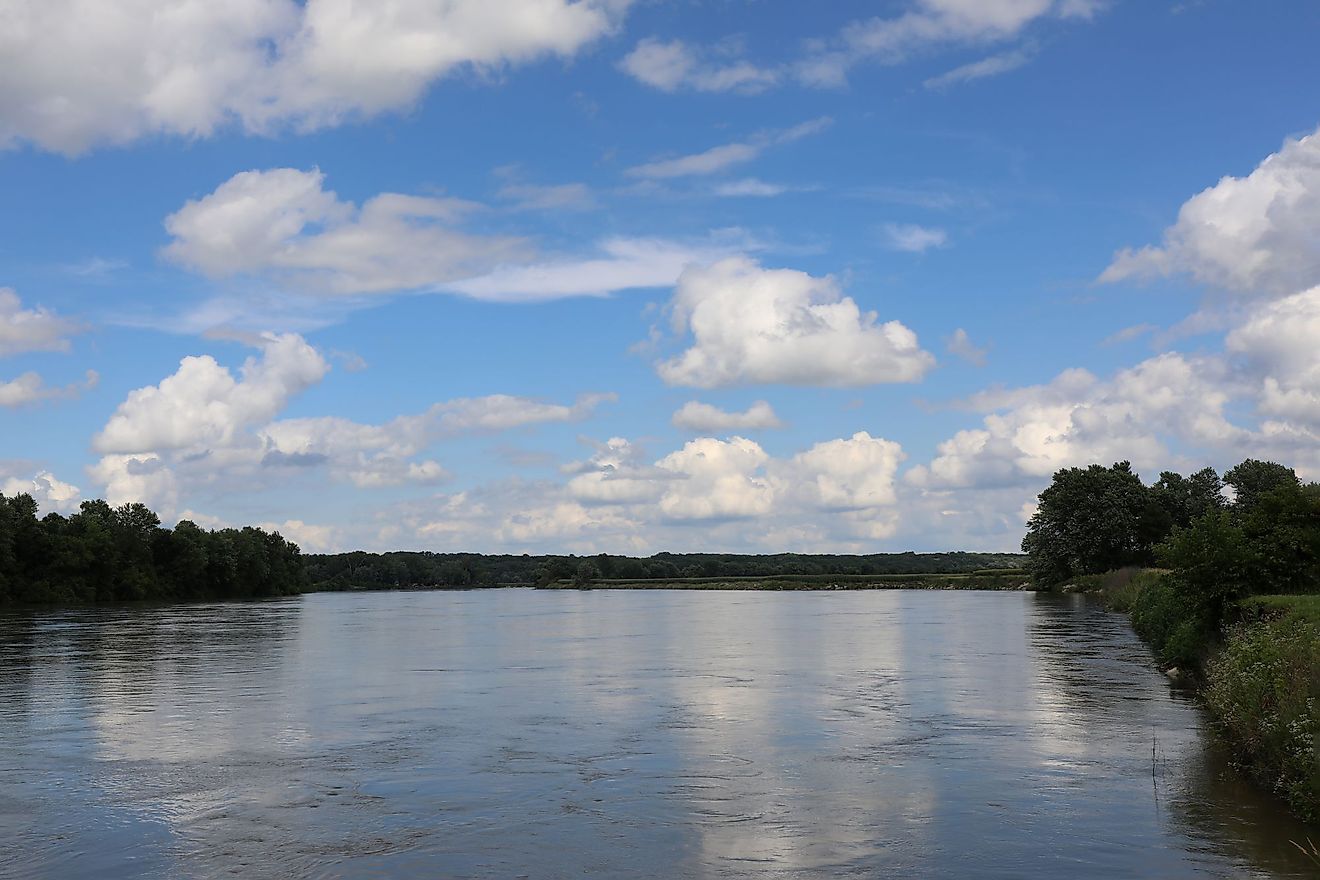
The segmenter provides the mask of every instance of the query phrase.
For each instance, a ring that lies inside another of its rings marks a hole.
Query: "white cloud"
[[[784,130],[763,132],[745,141],[720,145],[698,153],[654,161],[629,168],[624,172],[630,176],[653,180],[713,174],[756,159],[769,148],[793,142],[820,132],[833,123],[829,117],[821,117]]]
[[[452,225],[476,207],[460,200],[385,193],[372,197],[359,208],[325,189],[322,172],[282,168],[238,173],[202,199],[191,201],[164,221],[173,240],[162,252],[167,259],[211,276],[265,275],[309,292],[344,295],[380,293],[429,287],[486,272],[502,262],[525,257],[529,248],[518,238],[471,235],[454,230]]]
[[[672,286],[687,266],[718,259],[731,253],[735,248],[717,241],[690,243],[661,239],[637,238],[612,238],[599,243],[600,255],[559,259],[527,265],[504,267],[482,276],[443,285],[444,289],[483,300],[502,301],[534,301],[574,296],[604,296],[619,290]]]
[[[317,549],[338,550],[349,548],[459,550],[498,552],[653,553],[659,550],[698,550],[875,552],[878,542],[894,536],[903,502],[893,478],[903,454],[897,444],[860,432],[851,437],[825,441],[793,456],[776,458],[747,438],[697,438],[655,461],[632,441],[616,437],[598,445],[590,459],[566,468],[567,482],[506,480],[466,490],[393,501],[380,507],[356,506],[351,522],[311,525],[301,520],[268,523]]]
[[[46,385],[43,379],[37,373],[29,371],[8,382],[0,380],[0,407],[18,407],[46,400],[75,398],[84,391],[95,387],[99,380],[99,375],[93,370],[87,370],[84,382],[71,384],[63,387],[53,387]]]
[[[552,185],[541,185],[522,182],[509,182],[502,186],[497,194],[499,198],[511,202],[516,209],[527,211],[578,211],[591,209],[597,205],[590,187],[582,183],[572,183]]]
[[[716,186],[714,191],[716,195],[724,197],[773,197],[792,191],[797,188],[778,184],[770,183],[754,178],[747,178],[723,183]]]
[[[305,131],[415,105],[432,83],[460,69],[492,71],[554,55],[568,58],[616,26],[628,0],[453,0],[440,4],[424,0],[400,0],[387,4],[332,0],[229,0],[217,3],[182,3],[163,0],[40,0],[9,0],[4,5],[5,28],[0,28],[0,56],[6,60],[6,87],[0,95],[0,147],[26,142],[71,155],[101,144],[127,143],[152,134],[204,137],[233,122],[254,133],[291,126]]]
[[[891,249],[909,253],[923,253],[930,249],[945,246],[949,241],[945,230],[938,228],[930,228],[912,224],[897,224],[889,223],[882,228],[887,244]]]
[[[276,419],[297,394],[322,380],[329,368],[323,356],[298,335],[267,335],[251,340],[263,351],[245,362],[238,378],[209,356],[183,358],[177,371],[157,385],[132,391],[92,442],[102,458],[88,470],[113,504],[139,500],[160,510],[165,519],[200,492],[253,493],[313,472],[362,488],[433,484],[450,479],[447,470],[424,454],[435,442],[462,434],[497,432],[544,423],[577,421],[588,417],[600,404],[616,399],[614,394],[583,394],[573,404],[557,404],[504,394],[439,402],[419,414],[402,416],[376,426],[334,416]]]
[[[242,429],[270,420],[297,394],[320,381],[330,369],[324,357],[299,336],[266,334],[261,338],[262,356],[245,360],[238,379],[209,355],[183,358],[177,371],[156,385],[132,391],[93,440],[93,448],[100,453],[143,453],[202,445],[230,443]]]
[[[833,40],[817,42],[815,49],[796,66],[796,76],[806,84],[825,87],[845,85],[850,68],[865,61],[893,64],[903,61],[917,53],[944,46],[981,45],[1014,38],[1035,21],[1050,18],[1089,18],[1100,7],[1100,3],[1075,0],[917,0],[906,13],[893,17],[878,17],[851,23]]]
[[[1024,50],[1016,50],[990,56],[986,58],[957,67],[938,76],[927,79],[924,84],[927,89],[940,90],[969,82],[1010,72],[1023,66],[1032,60],[1032,53]]]
[[[265,522],[257,524],[259,528],[277,533],[296,544],[303,553],[317,553],[336,552],[343,548],[342,529],[335,526],[310,524],[298,519],[291,519],[281,522]]]
[[[916,381],[935,363],[932,356],[920,348],[915,334],[896,320],[879,325],[875,312],[863,312],[851,298],[843,296],[833,278],[817,278],[791,269],[764,269],[748,258],[729,258],[706,267],[687,269],[680,278],[671,305],[674,330],[692,333],[693,344],[686,351],[657,365],[658,374],[669,384],[709,388],[741,384],[856,385]]]
[[[848,438],[822,442],[793,457],[787,466],[792,477],[791,484],[813,501],[818,508],[829,510],[861,510],[893,506],[897,502],[894,481],[898,466],[905,456],[898,443],[859,432]]]
[[[782,427],[782,423],[768,402],[760,399],[743,412],[727,412],[712,405],[690,400],[673,414],[671,421],[676,427],[696,433],[725,433],[735,431],[755,431]]]
[[[1259,306],[1225,338],[1227,351],[1246,360],[1252,375],[1259,383],[1258,410],[1267,415],[1320,427],[1320,286],[1301,293]]]
[[[658,503],[661,514],[669,519],[696,520],[752,517],[770,513],[775,500],[777,485],[763,470],[771,457],[755,442],[739,437],[734,437],[727,441],[698,437],[656,462],[656,467],[680,477],[667,483]]]
[[[1224,411],[1230,400],[1229,378],[1223,364],[1212,358],[1194,360],[1169,352],[1119,372],[1111,380],[1101,380],[1085,370],[1065,370],[1049,384],[1006,391],[983,392],[969,400],[968,407],[987,413],[980,428],[960,431],[940,445],[930,465],[914,467],[907,475],[913,485],[934,488],[955,488],[1036,485],[1062,467],[1130,459],[1140,470],[1180,463],[1169,442],[1176,439],[1182,447],[1222,450],[1239,447],[1249,439],[1247,432],[1229,422]]]
[[[702,92],[725,92],[756,93],[776,84],[779,78],[778,71],[760,67],[735,57],[729,57],[729,52],[697,49],[680,40],[662,41],[655,38],[645,38],[620,63],[621,68],[640,82],[666,92],[674,92],[685,89]]]
[[[1316,229],[1320,227],[1320,130],[1298,139],[1288,140],[1280,151],[1268,157],[1246,177],[1227,176],[1182,205],[1176,223],[1165,230],[1163,246],[1121,250],[1099,278],[1102,283],[1187,273],[1199,282],[1246,296],[1284,296],[1320,284],[1320,249],[1316,245]]]
[[[951,336],[945,340],[946,350],[950,353],[976,366],[980,367],[985,365],[988,351],[985,347],[977,347],[970,338],[965,329],[957,328]]]
[[[81,493],[78,487],[60,480],[48,470],[41,470],[30,478],[15,476],[11,473],[6,473],[10,468],[0,466],[0,494],[11,497],[21,494],[28,494],[36,500],[41,510],[47,512],[68,512],[77,508]]]
[[[20,299],[12,288],[0,288],[0,357],[15,355],[28,352],[49,351],[64,352],[70,349],[69,337],[83,329],[79,324],[61,317],[42,307],[24,309]]]

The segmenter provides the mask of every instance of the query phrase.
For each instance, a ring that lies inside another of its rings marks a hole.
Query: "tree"
[[[1098,465],[1060,470],[1054,475],[1052,483],[1040,494],[1037,510],[1029,522],[1021,547],[1028,555],[1027,568],[1038,581],[1045,584],[1057,584],[1077,575],[1096,573],[1147,561],[1151,552],[1151,543],[1143,533],[1151,502],[1150,493],[1125,460],[1107,468]]]
[[[1254,559],[1251,543],[1241,527],[1227,511],[1221,510],[1206,514],[1187,527],[1176,528],[1167,541],[1158,548],[1157,555],[1161,565],[1174,570],[1170,576],[1173,589],[1182,597],[1205,629],[1212,629],[1218,625],[1229,602],[1253,592]]]
[[[1153,497],[1159,505],[1169,516],[1173,526],[1186,528],[1194,521],[1208,513],[1225,508],[1226,502],[1223,493],[1223,484],[1217,473],[1211,468],[1205,468],[1186,478],[1174,472],[1162,472],[1159,479],[1151,488]]]
[[[1251,459],[1247,459],[1225,473],[1223,481],[1235,489],[1234,509],[1242,514],[1248,514],[1263,497],[1276,489],[1285,488],[1297,488],[1301,484],[1293,469],[1277,463]]]

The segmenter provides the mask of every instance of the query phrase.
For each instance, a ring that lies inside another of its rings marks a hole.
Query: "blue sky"
[[[0,0],[0,63],[0,369],[0,492],[31,491],[46,509],[67,512],[89,497],[150,503],[167,522],[270,525],[315,551],[359,548],[555,552],[1015,549],[1035,495],[1058,467],[1130,458],[1145,476],[1268,456],[1320,475],[1320,101],[1320,9],[1315,4],[1106,0],[907,0],[829,3],[504,0],[354,4],[344,0],[242,0],[214,6],[157,0]]]

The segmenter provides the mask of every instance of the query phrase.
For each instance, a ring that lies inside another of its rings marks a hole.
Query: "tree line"
[[[78,512],[67,517],[53,512],[39,519],[36,501],[26,493],[10,497],[0,494],[0,603],[84,603],[145,600],[176,601],[239,599],[297,594],[309,584],[299,548],[276,533],[254,528],[204,530],[186,519],[171,529],[161,527],[159,517],[141,503],[112,507],[103,500],[83,501]]]
[[[358,551],[349,553],[305,556],[312,590],[360,590],[414,588],[452,588],[507,585],[544,586],[561,580],[585,584],[602,580],[666,580],[682,578],[771,577],[787,575],[868,575],[966,573],[990,569],[1018,569],[1024,557],[1008,553],[899,553],[860,555],[659,553],[645,558],[603,554],[587,556],[563,555],[495,555],[398,551],[380,554]]]

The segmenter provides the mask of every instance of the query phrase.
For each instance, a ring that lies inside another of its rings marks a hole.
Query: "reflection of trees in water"
[[[31,701],[31,679],[35,662],[36,628],[33,614],[21,612],[0,614],[0,724],[19,723],[29,710]]]
[[[1151,767],[1151,795],[1158,809],[1157,819],[1193,841],[1192,849],[1238,862],[1244,871],[1266,872],[1269,876],[1314,877],[1315,865],[1290,843],[1320,832],[1293,819],[1280,803],[1233,770],[1226,749],[1212,736],[1206,716],[1189,693],[1176,689],[1157,671],[1148,649],[1138,640],[1124,616],[1107,611],[1087,596],[1035,596],[1030,640],[1038,655],[1037,676],[1043,700],[1053,706],[1057,728],[1084,750],[1095,731],[1115,728],[1128,734],[1132,761],[1140,760]]]

